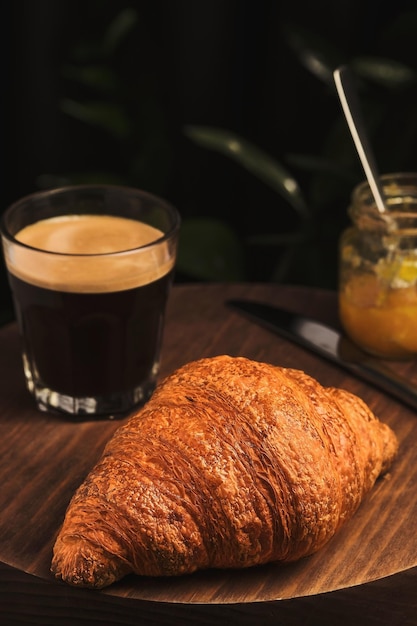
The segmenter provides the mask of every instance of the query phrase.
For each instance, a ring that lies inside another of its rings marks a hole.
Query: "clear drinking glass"
[[[16,202],[5,211],[1,223],[3,250],[22,340],[23,362],[27,386],[35,398],[39,409],[70,414],[113,417],[122,416],[149,397],[154,388],[158,372],[165,311],[175,265],[180,218],[176,209],[162,199],[137,189],[102,185],[82,185],[35,193]]]

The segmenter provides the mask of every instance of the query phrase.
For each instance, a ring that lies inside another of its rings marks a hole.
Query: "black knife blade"
[[[264,303],[247,300],[232,299],[225,303],[231,308],[278,335],[333,362],[356,376],[406,404],[413,409],[417,409],[417,387],[405,378],[384,365],[380,360],[365,353],[338,330],[311,318],[301,315]]]

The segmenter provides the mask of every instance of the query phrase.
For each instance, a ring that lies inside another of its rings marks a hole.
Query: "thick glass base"
[[[32,372],[24,355],[23,361],[27,388],[34,397],[36,401],[38,409],[45,412],[58,413],[82,419],[121,419],[148,400],[155,388],[156,382],[156,376],[154,376],[137,387],[129,391],[112,393],[107,395],[95,397],[74,397],[51,390],[38,381]]]

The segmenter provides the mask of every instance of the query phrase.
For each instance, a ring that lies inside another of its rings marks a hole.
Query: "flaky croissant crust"
[[[206,568],[242,568],[273,561],[293,561],[319,550],[354,513],[380,474],[388,469],[397,451],[397,440],[391,429],[376,418],[362,400],[346,391],[323,387],[315,380],[299,370],[281,368],[240,357],[219,356],[190,363],[176,371],[159,386],[148,403],[119,428],[107,445],[102,458],[73,497],[54,547],[52,572],[72,585],[104,587],[130,572],[153,576],[178,575]]]

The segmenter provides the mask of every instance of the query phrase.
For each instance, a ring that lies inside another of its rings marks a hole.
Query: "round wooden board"
[[[274,335],[228,309],[225,303],[228,298],[244,297],[269,302],[337,325],[335,293],[279,286],[244,284],[238,285],[199,285],[175,286],[171,296],[165,333],[161,377],[189,360],[220,354],[243,355],[254,359],[304,370],[325,385],[343,387],[361,396],[381,419],[394,429],[400,441],[400,453],[389,474],[379,480],[352,520],[317,554],[296,563],[284,566],[276,564],[239,571],[207,571],[177,578],[155,579],[130,576],[105,590],[94,594],[164,603],[205,604],[217,605],[268,602],[316,595],[377,581],[414,568],[417,564],[417,503],[414,496],[417,486],[417,416],[413,411],[326,361]],[[120,422],[102,421],[77,422],[38,412],[24,387],[16,326],[11,324],[0,331],[0,549],[0,562],[54,584],[49,568],[54,540],[72,494],[99,457],[106,442]],[[417,380],[417,367],[414,363],[392,365]]]

